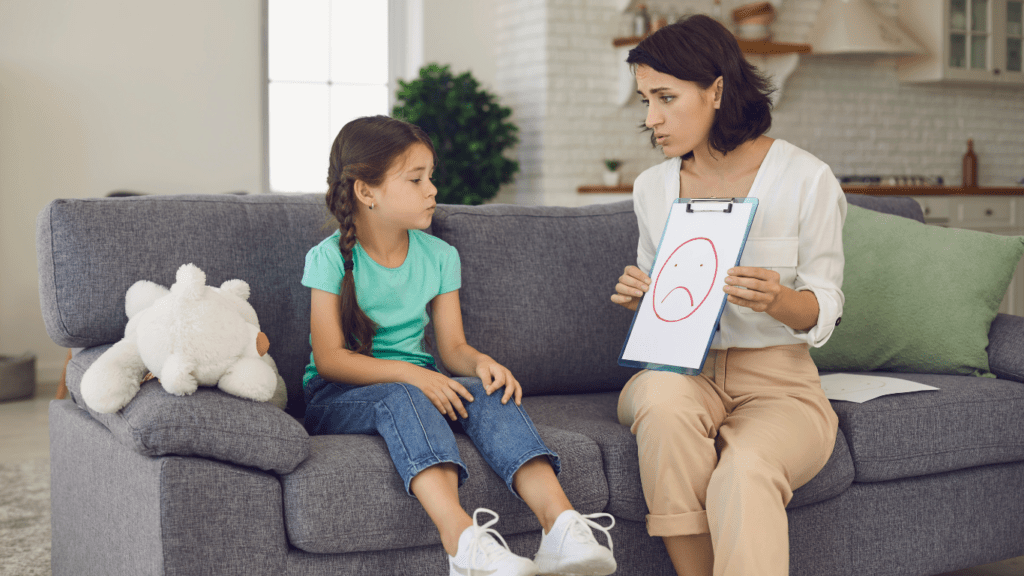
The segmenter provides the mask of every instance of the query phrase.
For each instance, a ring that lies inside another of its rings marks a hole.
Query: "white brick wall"
[[[618,53],[610,41],[629,30],[629,16],[616,11],[617,0],[502,0],[498,10],[498,71],[495,88],[504,104],[512,107],[522,140],[516,151],[522,169],[515,184],[503,191],[496,200],[524,204],[573,205],[621,199],[621,195],[580,195],[575,190],[580,185],[600,183],[604,158],[621,158],[624,181],[632,181],[641,171],[663,159],[660,152],[651,149],[647,134],[639,130],[646,111],[636,96],[622,108],[615,103]],[[805,56],[787,82],[774,114],[770,136],[785,139],[819,156],[838,174],[941,175],[949,184],[960,181],[960,162],[968,137],[975,139],[981,185],[1003,186],[1024,178],[1024,90],[1010,88],[930,86],[899,83],[893,61],[862,57]],[[773,30],[777,40],[803,43],[816,16],[822,0],[783,0]],[[653,12],[707,12],[711,0],[647,3]],[[881,14],[896,15],[899,0],[874,0]],[[724,1],[726,15],[741,1]]]
[[[1024,90],[1011,88],[931,86],[899,83],[894,62],[860,58],[812,56],[804,58],[788,81],[782,98],[774,114],[771,136],[784,139],[810,151],[829,164],[836,174],[941,175],[948,185],[961,182],[961,162],[968,138],[973,138],[979,159],[979,183],[984,186],[1008,186],[1024,177]]]

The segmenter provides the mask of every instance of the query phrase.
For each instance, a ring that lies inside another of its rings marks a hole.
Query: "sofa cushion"
[[[523,405],[535,423],[549,425],[581,434],[595,441],[600,449],[609,491],[609,502],[605,511],[628,520],[644,522],[648,511],[641,484],[635,436],[617,420],[617,406],[618,392],[592,394],[539,396],[523,398]],[[832,455],[822,470],[807,484],[796,490],[788,507],[794,508],[829,499],[843,492],[853,481],[854,469],[845,438],[841,431],[837,434],[836,445]]]
[[[415,547],[441,543],[438,533],[418,500],[407,494],[381,437],[377,435],[327,435],[311,437],[311,456],[291,473],[282,477],[285,520],[290,544],[302,550],[315,553],[341,553]],[[608,486],[603,475],[601,453],[594,442],[581,435],[544,426],[537,426],[544,443],[558,454],[562,464],[559,480],[574,507],[582,513],[601,512],[608,503]],[[478,506],[491,509],[501,516],[496,528],[503,536],[540,530],[540,525],[527,505],[510,492],[504,482],[488,466],[466,435],[455,434],[459,450],[470,476],[459,490],[461,504],[471,514]]]
[[[215,388],[201,387],[192,395],[180,397],[167,393],[154,379],[142,385],[137,395],[120,411],[108,415],[90,410],[81,399],[80,386],[82,374],[109,346],[101,346],[84,350],[74,355],[68,365],[66,382],[72,399],[80,408],[88,410],[94,418],[108,428],[116,440],[142,454],[149,456],[175,455],[204,457],[280,473],[291,472],[309,454],[309,437],[302,425],[294,418],[270,403],[253,401],[229,395]]]
[[[509,368],[523,386],[526,394],[587,392],[619,389],[634,371],[616,365],[633,314],[609,301],[617,279],[626,265],[635,264],[638,230],[631,200],[612,204],[573,208],[512,206],[508,205],[462,206],[437,206],[431,232],[457,248],[461,256],[463,285],[460,294],[467,342]]]
[[[893,374],[892,376],[934,386],[940,390],[884,396],[864,403],[832,402],[849,445],[858,482],[883,481],[957,470],[976,466],[1024,460],[1024,385],[1013,381],[946,375],[916,374]]]
[[[126,290],[137,280],[149,280],[170,287],[180,265],[192,262],[206,272],[208,285],[217,286],[228,279],[240,279],[250,283],[250,301],[270,342],[270,351],[289,390],[289,413],[301,417],[304,407],[301,383],[303,370],[309,358],[309,330],[310,290],[300,285],[306,251],[333,232],[322,194],[263,194],[255,195],[185,195],[90,199],[63,199],[51,201],[38,215],[36,240],[42,310],[48,334],[59,346],[81,348],[112,343],[122,338],[127,320],[124,307]]]
[[[810,350],[818,368],[829,371],[878,370],[897,372],[982,375],[990,376],[987,350],[989,330],[1024,250],[1024,237],[1009,237],[976,231],[930,226],[850,205],[843,233],[846,262],[843,289],[846,298],[842,322],[825,346]]]

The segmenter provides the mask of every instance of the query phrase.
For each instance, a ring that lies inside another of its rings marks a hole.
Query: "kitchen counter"
[[[934,186],[900,186],[878,185],[856,185],[846,184],[841,187],[846,192],[882,196],[895,195],[900,196],[1009,196],[1024,195],[1024,186],[990,187]],[[632,192],[632,184],[623,184],[618,186],[584,185],[578,187],[578,194],[610,193],[627,194]]]

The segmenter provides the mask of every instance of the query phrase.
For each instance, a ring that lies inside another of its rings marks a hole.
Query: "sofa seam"
[[[536,219],[558,219],[563,220],[567,218],[577,219],[582,218],[591,218],[628,213],[635,213],[631,210],[622,210],[603,214],[555,215],[529,214],[470,214],[465,212],[445,213],[441,215],[441,221],[460,216],[474,218],[504,218],[515,217],[517,218],[524,217]]]
[[[53,276],[53,287],[51,295],[55,304],[57,311],[57,315],[60,323],[60,327],[64,334],[71,338],[79,337],[71,333],[65,320],[64,316],[64,312],[57,296],[58,292],[55,257],[54,240],[53,211],[57,202],[64,202],[62,199],[49,204],[47,208],[47,224],[49,232],[49,240],[50,270]]]
[[[1006,400],[1008,398],[993,399],[964,401],[950,401],[939,404],[932,404],[928,406],[917,406],[896,408],[894,407],[880,408],[873,410],[862,408],[856,410],[857,413],[862,414],[883,415],[890,412],[906,413],[912,411],[924,411],[929,412],[935,408],[951,406],[958,406],[988,404],[1002,400]],[[948,375],[953,376],[969,378],[978,378],[977,376],[965,375]],[[848,415],[844,417],[840,417],[841,423],[844,418],[855,418],[855,416]],[[1024,400],[1024,398],[1017,398],[1020,400]]]
[[[368,538],[372,538],[380,536],[397,534],[395,530],[385,530],[372,532],[362,529],[355,531],[347,531],[335,536],[343,539],[353,537]],[[311,544],[320,541],[320,539],[299,539],[289,538],[290,542],[297,547],[302,543],[307,543]],[[591,504],[591,506],[596,508],[598,503],[597,498],[592,502],[575,503],[576,508],[588,508],[587,504]],[[411,535],[418,536],[423,532],[411,529],[405,532]],[[357,552],[353,550],[348,552],[309,552],[312,553],[320,553],[343,554]],[[532,529],[517,533],[519,534],[532,532]],[[303,551],[307,551],[301,548]]]
[[[972,446],[960,448],[928,452],[919,452],[913,455],[897,457],[858,457],[854,461],[867,462],[896,462],[930,456],[952,454],[952,453],[990,448],[1024,447],[1024,443],[1015,443],[1011,444],[993,444]]]

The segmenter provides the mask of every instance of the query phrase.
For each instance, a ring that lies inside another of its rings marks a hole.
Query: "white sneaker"
[[[604,576],[615,572],[617,565],[612,552],[612,540],[608,531],[616,524],[613,515],[603,513],[593,514],[584,516],[573,510],[567,510],[558,517],[550,532],[542,535],[541,543],[534,560],[540,574],[576,575],[583,576]],[[596,541],[591,528],[602,531],[607,537],[608,547],[602,546]],[[611,523],[607,528],[590,519],[606,516],[611,519]]]
[[[490,527],[498,521],[498,515],[490,509],[478,508],[473,515],[473,525],[464,530],[460,536],[457,554],[449,557],[450,576],[536,576],[537,568],[532,561],[514,554],[510,551],[507,544],[498,532]],[[477,515],[482,512],[490,513],[494,518],[482,526],[478,524]],[[495,537],[501,541],[500,545]]]

